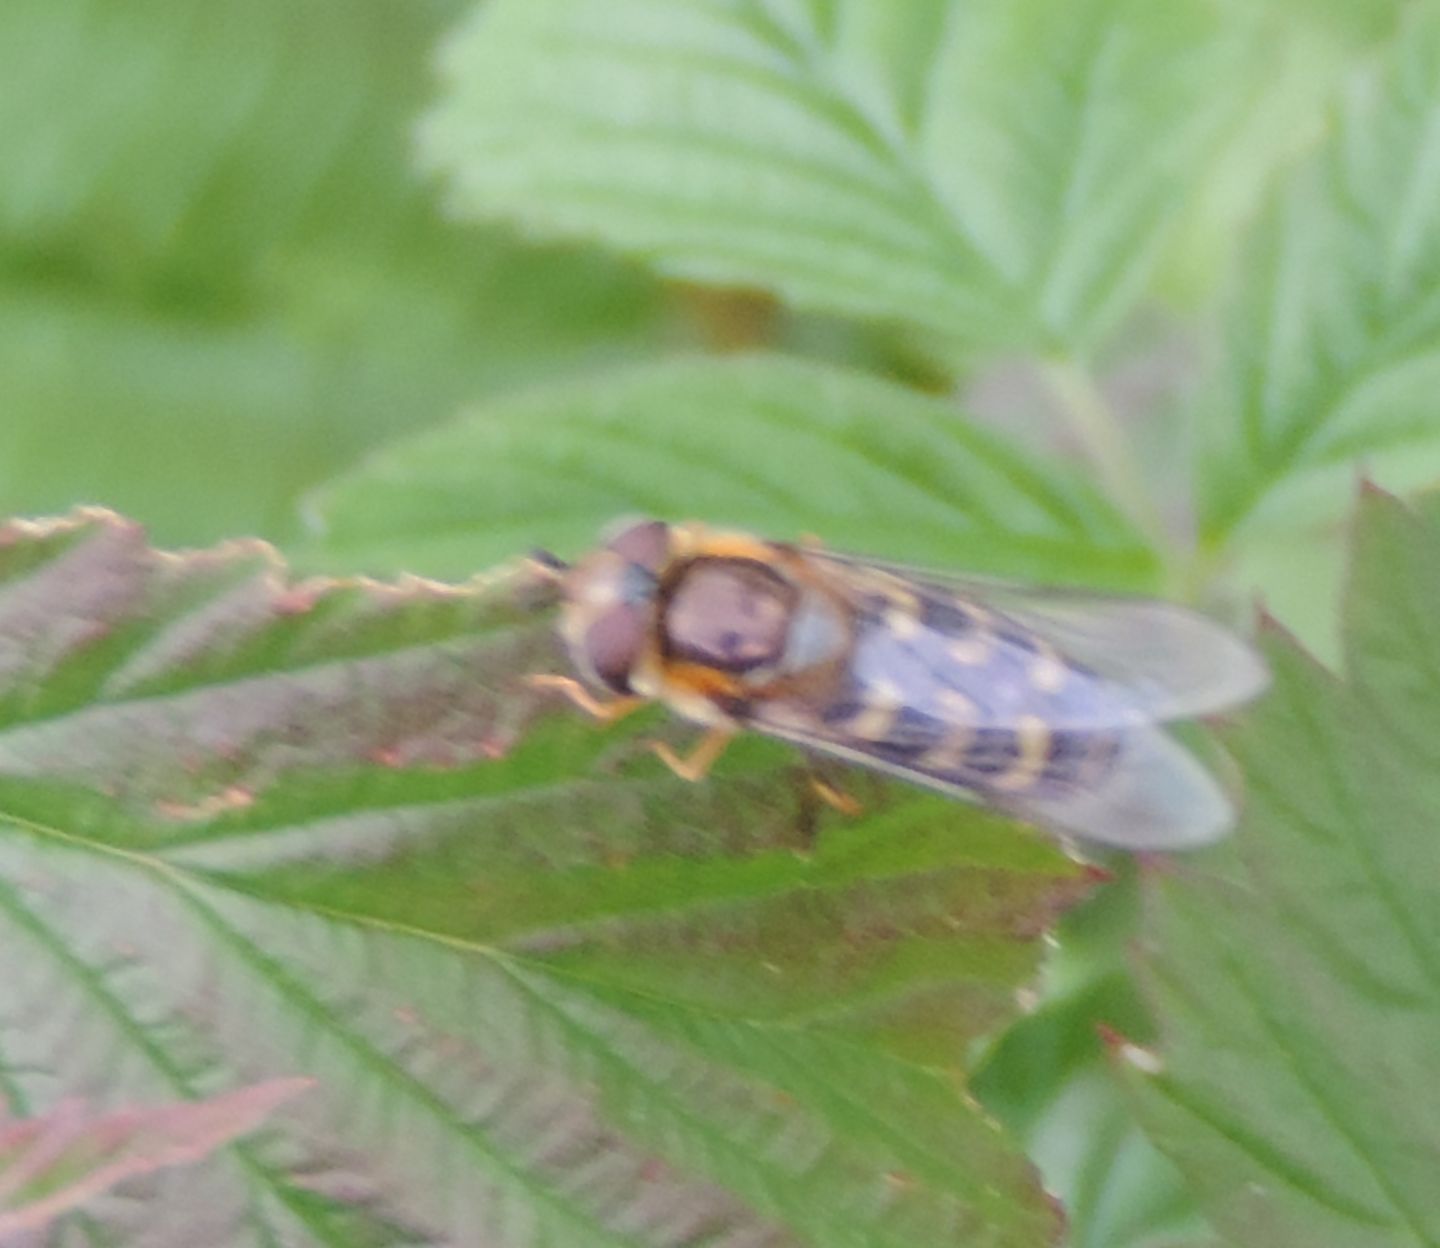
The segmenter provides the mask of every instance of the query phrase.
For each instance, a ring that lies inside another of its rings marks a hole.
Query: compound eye
[[[619,531],[606,544],[606,548],[628,563],[642,568],[657,576],[669,560],[670,548],[670,525],[661,521],[638,521],[630,524]]]
[[[604,610],[589,624],[579,642],[580,657],[598,680],[617,693],[630,693],[629,675],[645,647],[651,611],[647,608],[629,604],[619,604]]]

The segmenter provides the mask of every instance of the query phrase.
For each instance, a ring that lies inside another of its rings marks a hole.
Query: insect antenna
[[[569,569],[570,565],[549,551],[536,548],[526,556],[527,562],[542,579],[558,582]]]

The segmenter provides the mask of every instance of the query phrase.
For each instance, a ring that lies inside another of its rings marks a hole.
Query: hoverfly
[[[545,556],[562,586],[561,632],[572,661],[587,683],[555,675],[533,677],[534,685],[561,690],[595,717],[610,721],[654,699],[709,730],[685,759],[660,742],[651,748],[684,779],[701,780],[737,731],[749,729],[1099,843],[1133,849],[1177,849],[1211,842],[1230,829],[1234,810],[1218,783],[1160,724],[1214,712],[1246,701],[1263,689],[1268,674],[1248,645],[1197,613],[1167,603],[928,574],[694,523],[632,520],[611,528],[599,547],[570,567]]]

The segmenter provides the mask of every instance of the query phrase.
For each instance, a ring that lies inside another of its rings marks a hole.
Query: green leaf
[[[1225,317],[1230,343],[1220,382],[1200,413],[1208,451],[1201,466],[1202,516],[1206,537],[1216,544],[1247,522],[1281,518],[1293,528],[1308,513],[1334,519],[1360,459],[1392,485],[1414,485],[1440,475],[1440,438],[1433,412],[1433,394],[1440,369],[1440,151],[1440,16],[1432,6],[1417,6],[1386,58],[1350,82],[1325,145],[1288,180],[1255,234],[1235,300]]]
[[[619,515],[638,512],[740,525],[781,538],[813,531],[831,545],[916,563],[947,564],[1051,579],[1132,583],[1146,579],[1154,564],[1140,536],[1080,478],[1031,458],[965,420],[952,405],[859,374],[771,355],[715,360],[683,359],[494,401],[460,421],[386,450],[321,493],[313,508],[327,534],[323,560],[378,571],[417,569],[456,576],[543,543],[570,554],[592,545],[598,528]]]
[[[1180,1173],[1143,1134],[1124,1090],[1110,1074],[1103,1036],[1119,1032],[1148,1041],[1152,1026],[1126,961],[1137,930],[1140,906],[1137,873],[1128,862],[1119,862],[1120,875],[1084,905],[1074,908],[1056,929],[1057,948],[1045,964],[1038,1008],[1005,1030],[979,1070],[972,1085],[984,1105],[1018,1136],[1049,1190],[1066,1209],[1069,1248],[1176,1248],[1183,1235],[1201,1225]]]
[[[1222,143],[1196,173],[1196,190],[1167,250],[1156,285],[1174,303],[1213,316],[1217,300],[1231,295],[1223,276],[1232,274],[1246,240],[1273,197],[1277,180],[1320,146],[1327,133],[1335,99],[1356,66],[1383,39],[1394,35],[1405,0],[1219,0],[1225,23],[1259,52],[1263,65],[1250,84],[1236,83],[1236,93],[1244,99]]]
[[[39,1119],[10,1120],[0,1108],[0,1238],[9,1243],[21,1234],[42,1231],[64,1214],[119,1183],[156,1170],[203,1160],[229,1141],[258,1129],[282,1104],[312,1086],[309,1080],[276,1080],[194,1102],[130,1108],[102,1115],[89,1111],[79,1102],[63,1102]]]
[[[1269,10],[1290,26],[1310,26],[1351,43],[1359,44],[1393,34],[1397,23],[1408,7],[1405,0],[1261,0],[1258,4],[1250,0],[1224,0],[1242,11]]]
[[[865,0],[501,0],[483,6],[456,38],[445,61],[447,91],[424,135],[430,163],[447,174],[463,211],[512,219],[538,234],[599,239],[689,279],[772,289],[801,306],[916,325],[953,342],[1085,349],[1143,294],[1158,246],[1234,99],[1237,48],[1206,4],[1183,0],[1160,6],[1140,0],[995,0],[897,5]]]
[[[1139,1104],[1154,1140],[1179,1163],[1213,1223],[1229,1243],[1267,1248],[1396,1248],[1440,1242],[1440,1193],[1434,1182],[1440,1132],[1440,848],[1434,832],[1440,804],[1440,625],[1440,524],[1372,490],[1361,503],[1345,617],[1348,680],[1334,678],[1281,636],[1269,640],[1276,690],[1227,735],[1244,777],[1249,809],[1231,848],[1196,867],[1151,879],[1151,912],[1143,964],[1165,1037],[1159,1054],[1129,1053],[1151,1075],[1133,1074]]]
[[[41,512],[99,500],[134,511],[173,541],[195,544],[238,532],[294,533],[296,495],[388,436],[433,422],[484,390],[645,350],[661,310],[653,282],[617,262],[564,250],[530,251],[498,233],[460,232],[441,220],[410,165],[410,134],[434,43],[453,9],[447,2],[396,6],[385,0],[219,0],[200,15],[183,0],[11,0],[0,6],[0,373],[6,380],[0,432],[0,513]]]
[[[1056,1243],[1057,1218],[1026,1163],[966,1095],[963,1056],[979,1035],[1011,1017],[1056,911],[1088,887],[1087,876],[1044,839],[965,806],[873,784],[864,818],[843,821],[815,798],[787,748],[745,741],[704,786],[677,781],[628,733],[541,711],[520,677],[557,661],[541,585],[505,576],[454,589],[430,581],[287,583],[267,548],[243,543],[180,557],[150,550],[135,527],[102,514],[0,530],[0,1095],[14,1113],[32,1116],[75,1089],[131,1101],[190,1100],[263,1078],[313,1076],[291,1123],[127,1201],[93,1205],[84,1227],[95,1242],[138,1242],[175,1225],[206,1246],[488,1243],[500,1248],[629,1248],[710,1244],[1027,1248]]]

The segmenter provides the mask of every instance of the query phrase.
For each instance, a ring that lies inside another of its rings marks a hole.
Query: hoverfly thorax
[[[850,632],[844,610],[836,600],[807,582],[799,556],[788,556],[783,548],[771,547],[778,555],[767,562],[730,554],[696,557],[676,568],[664,593],[661,621],[662,657],[671,664],[691,665],[734,678],[737,687],[748,692],[770,689],[807,673],[813,673],[838,659],[848,643]]]
[[[666,659],[695,664],[740,677],[776,667],[783,658],[791,619],[799,596],[797,588],[776,571],[757,562],[727,558],[703,558],[685,562],[667,588],[662,619],[662,647]]]

